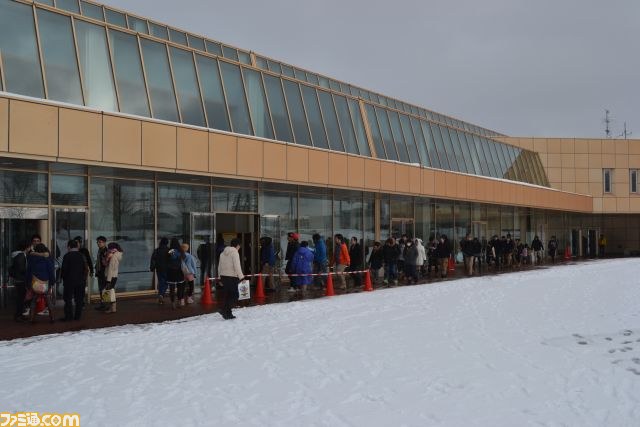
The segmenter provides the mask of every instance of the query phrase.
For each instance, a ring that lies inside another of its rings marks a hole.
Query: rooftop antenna
[[[625,121],[624,123],[623,132],[619,135],[617,136],[622,137],[624,137],[624,139],[627,139],[628,136],[632,135],[632,132],[627,130],[627,126]]]
[[[605,109],[605,117],[604,121],[605,125],[605,130],[606,138],[611,138],[611,133],[610,126],[612,119],[611,121],[610,115],[610,111],[607,109]]]

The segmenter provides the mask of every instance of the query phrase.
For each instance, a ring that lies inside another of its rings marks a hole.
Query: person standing
[[[544,248],[542,242],[536,234],[531,244],[531,248],[534,254],[534,262],[535,264],[539,264],[543,262],[544,258],[543,253],[544,255]]]
[[[326,273],[328,273],[328,266],[327,247],[323,238],[320,234],[316,233],[312,237],[315,248],[314,249],[314,257],[313,270],[314,274],[320,274],[317,276],[315,276],[317,285],[322,288],[326,286]]]
[[[475,263],[477,262],[477,269],[476,274],[481,274],[482,256],[482,244],[480,240],[475,236],[470,246],[471,247],[471,251],[474,257],[474,263],[472,263],[472,274],[473,272]]]
[[[237,239],[233,239],[228,247],[224,249],[219,258],[218,271],[221,280],[219,284],[219,293],[222,306],[219,312],[225,320],[234,319],[235,317],[232,312],[232,308],[239,298],[238,286],[239,282],[243,279],[244,275],[242,271],[239,254],[240,246],[240,241]]]
[[[416,246],[410,238],[405,241],[404,258],[404,263],[406,284],[409,285],[413,282],[414,284],[418,284],[418,273],[417,268],[418,264],[419,252]]]
[[[380,270],[383,266],[384,261],[382,247],[380,242],[375,241],[369,258],[369,265],[370,273],[372,280],[373,284],[377,283],[379,279],[380,275]]]
[[[336,234],[334,237],[334,256],[333,260],[334,272],[337,273],[337,278],[340,284],[338,287],[338,289],[346,290],[346,279],[344,273],[350,264],[350,258],[348,249],[344,241],[344,237],[340,234]]]
[[[61,278],[63,282],[64,316],[61,320],[64,321],[79,320],[81,316],[84,301],[86,284],[91,257],[87,263],[87,257],[79,249],[80,242],[76,239],[69,241],[67,247],[68,251],[63,258],[61,268]]]
[[[295,277],[291,276],[292,272],[292,263],[293,257],[297,251],[299,247],[299,236],[297,233],[289,232],[287,235],[288,242],[287,245],[285,257],[286,264],[285,268],[285,272],[289,277],[290,286],[290,290],[295,290]]]
[[[88,249],[83,244],[83,239],[81,236],[77,236],[73,239],[78,242],[78,250],[84,257],[86,263],[88,267],[88,275],[86,283],[88,283],[89,278],[94,275],[94,268],[91,255]]]
[[[313,277],[311,276],[312,270],[312,265],[314,258],[314,254],[308,247],[308,241],[302,241],[299,248],[293,256],[292,265],[291,265],[293,273],[297,275],[296,280],[296,288],[300,290],[304,293],[306,290],[307,285],[313,283]]]
[[[425,265],[427,258],[425,247],[423,245],[422,239],[416,237],[415,241],[415,245],[418,251],[417,267],[418,277],[424,277],[425,273]]]
[[[49,312],[50,322],[54,323],[54,316],[53,307],[50,295],[55,283],[56,276],[54,262],[47,247],[41,243],[37,243],[27,257],[27,268],[25,278],[26,285],[29,291],[32,295],[30,306],[30,321],[35,323],[36,306],[38,298],[44,298]],[[43,283],[46,286],[42,287]]]
[[[364,268],[364,264],[363,253],[362,247],[358,241],[357,237],[353,236],[350,241],[349,252],[350,263],[349,267],[349,271],[352,272],[360,271]],[[362,285],[362,278],[361,273],[352,273],[351,277],[353,281],[353,288],[359,289]]]
[[[552,263],[555,264],[555,261],[559,244],[557,240],[555,235],[553,235],[549,241],[547,246],[549,254],[552,260]]]
[[[437,278],[438,271],[439,269],[438,264],[438,260],[436,252],[437,244],[436,236],[432,235],[429,238],[428,244],[426,249],[427,251],[427,264],[428,262],[427,271],[427,275],[430,280],[432,268]]]
[[[204,286],[205,277],[211,278],[212,274],[211,268],[212,266],[212,245],[210,241],[210,236],[204,236],[204,242],[198,246],[196,254],[200,262],[200,268],[201,272],[200,285]]]
[[[464,264],[465,268],[465,272],[467,276],[472,276],[473,272],[473,267],[475,260],[475,256],[472,244],[473,243],[471,234],[467,233],[464,239],[461,241],[460,246],[463,256]]]
[[[158,302],[160,305],[164,304],[164,298],[168,286],[167,279],[168,253],[169,250],[168,245],[169,240],[165,237],[162,237],[157,248],[154,251],[150,260],[150,271],[155,272],[157,280],[158,296]]]
[[[398,273],[397,266],[398,258],[400,254],[400,250],[393,237],[389,237],[386,242],[382,250],[385,270],[384,279],[384,284],[389,285],[392,280],[394,285],[398,285]]]
[[[194,302],[193,297],[195,285],[195,281],[197,273],[197,269],[195,257],[189,252],[191,246],[187,243],[182,243],[181,248],[181,254],[182,268],[185,284],[185,298],[180,299],[180,305],[191,304]]]
[[[123,256],[122,248],[117,243],[113,242],[108,244],[106,262],[107,262],[105,274],[106,282],[105,290],[112,290],[115,298],[115,293],[116,285],[119,273],[119,266]],[[116,313],[116,302],[114,297],[113,300],[107,303],[105,313]]]
[[[96,240],[98,251],[95,264],[95,275],[97,279],[98,283],[98,288],[100,299],[100,304],[95,308],[98,310],[102,310],[106,309],[106,305],[102,299],[102,294],[106,286],[106,274],[107,256],[108,252],[106,243],[107,241],[106,237],[100,235]]]
[[[179,240],[176,238],[172,238],[169,247],[167,254],[167,281],[169,288],[171,304],[173,309],[175,309],[177,305],[176,298],[176,288],[177,290],[177,299],[181,301],[184,296],[185,281],[184,274],[182,269],[181,248]]]
[[[445,234],[442,234],[436,248],[436,257],[437,255],[440,270],[441,278],[446,278],[448,273],[448,263],[452,253],[452,249],[447,237]]]
[[[607,240],[604,234],[601,234],[598,243],[599,253],[599,257],[602,258],[606,257],[605,256],[605,251],[607,244]]]
[[[12,253],[12,262],[9,271],[9,277],[12,278],[15,294],[15,304],[14,321],[22,321],[26,311],[26,306],[25,301],[27,290],[26,276],[27,272],[27,253],[29,249],[29,245],[25,242],[21,242],[18,246],[18,250]]]
[[[273,281],[273,273],[275,265],[275,253],[273,245],[272,238],[264,235],[260,240],[260,252],[261,274],[266,277],[264,285],[265,289],[271,291],[275,290],[275,285]]]

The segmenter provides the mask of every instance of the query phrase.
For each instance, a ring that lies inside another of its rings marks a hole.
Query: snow
[[[640,291],[636,259],[584,263],[518,273],[383,290],[322,299],[238,309],[236,320],[224,321],[217,314],[159,324],[121,327],[11,341],[0,344],[3,387],[0,391],[0,411],[78,412],[83,426],[217,425],[236,426],[631,426],[640,423]]]

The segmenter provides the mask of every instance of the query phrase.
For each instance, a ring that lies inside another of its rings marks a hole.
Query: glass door
[[[414,238],[414,220],[410,218],[393,218],[391,221],[391,236],[398,240],[402,235],[406,235]]]
[[[50,251],[55,257],[56,278],[58,283],[60,278],[60,269],[64,255],[68,252],[67,247],[69,240],[80,238],[82,241],[82,246],[87,248],[87,214],[86,209],[80,208],[57,208],[53,210],[53,215]],[[56,294],[58,298],[62,298],[62,286],[57,286]]]
[[[260,217],[259,232],[260,236],[266,236],[271,237],[276,260],[276,264],[274,268],[274,275],[284,274],[285,263],[284,262],[287,241],[286,234],[284,237],[281,235],[280,218],[278,215],[261,215]]]
[[[195,256],[197,260],[198,274],[198,280],[201,286],[204,284],[205,277],[216,277],[216,265],[214,245],[215,225],[215,214],[211,213],[190,213],[189,230],[188,236],[190,245],[191,254]]]

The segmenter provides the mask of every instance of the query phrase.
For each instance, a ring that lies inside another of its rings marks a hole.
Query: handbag
[[[107,289],[103,290],[101,297],[102,301],[106,303],[111,303],[116,302],[116,298],[115,289],[111,288],[112,289]]]
[[[190,271],[186,264],[185,264],[183,260],[181,263],[181,270],[186,281],[192,281],[195,279],[195,275]]]
[[[35,276],[33,276],[31,286],[34,293],[39,294],[43,294],[47,293],[49,288],[49,284],[48,281],[43,281],[39,279]]]
[[[239,296],[238,299],[241,300],[245,300],[250,299],[250,284],[249,280],[243,280],[238,283],[238,292]]]

